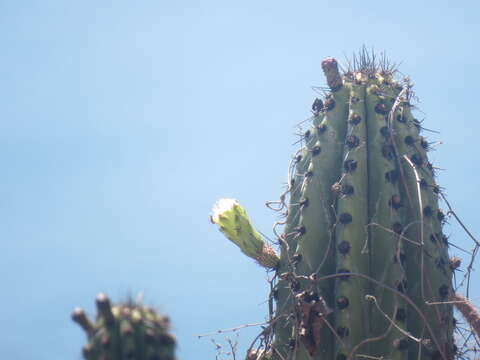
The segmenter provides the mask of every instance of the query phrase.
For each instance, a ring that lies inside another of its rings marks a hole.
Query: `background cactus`
[[[95,323],[89,320],[82,309],[76,307],[72,314],[72,319],[81,326],[87,335],[88,343],[83,349],[83,357],[87,360],[125,360],[129,359],[142,360],[174,360],[175,339],[169,332],[169,318],[160,315],[153,309],[142,305],[129,302],[112,306],[106,294],[100,294],[95,298],[98,312]]]
[[[442,232],[444,214],[437,208],[440,190],[434,179],[434,169],[427,156],[430,145],[421,134],[421,123],[413,117],[412,86],[408,79],[396,80],[396,70],[384,58],[380,62],[363,50],[344,73],[340,73],[336,59],[328,58],[321,63],[330,89],[324,99],[316,99],[313,105],[312,125],[303,135],[304,145],[294,157],[294,164],[291,168],[287,191],[290,195],[288,207],[282,195],[281,202],[287,209],[284,233],[277,238],[281,253],[275,277],[278,281],[272,294],[276,301],[276,311],[268,329],[275,334],[273,343],[264,342],[262,351],[249,351],[249,358],[308,359],[332,359],[341,360],[357,358],[380,359],[453,359],[454,352],[452,304],[445,303],[452,293],[452,271],[448,254],[448,242]]]

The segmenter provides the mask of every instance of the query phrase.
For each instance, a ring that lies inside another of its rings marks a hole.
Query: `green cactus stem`
[[[445,216],[438,207],[439,187],[435,182],[433,167],[427,156],[429,144],[421,133],[421,126],[413,115],[414,108],[412,86],[408,79],[398,79],[396,69],[384,58],[379,61],[365,50],[354,58],[346,72],[340,72],[336,59],[328,58],[321,63],[330,90],[323,99],[314,99],[312,125],[304,132],[302,146],[295,154],[288,182],[289,197],[283,234],[279,235],[280,259],[275,262],[277,281],[274,291],[276,311],[269,328],[274,337],[265,337],[261,347],[249,353],[249,360],[258,360],[266,354],[274,360],[342,360],[365,359],[414,360],[452,360],[456,351],[453,338],[453,306],[448,300],[453,294],[452,273],[456,266],[448,255],[448,242],[441,231]],[[215,220],[227,237],[241,247],[243,252],[256,259],[263,250],[263,245],[249,225],[232,220],[239,216],[238,211]]]
[[[142,305],[130,303],[112,305],[106,294],[99,294],[96,299],[98,313],[95,322],[90,321],[82,309],[76,307],[72,313],[72,319],[81,326],[87,336],[88,344],[84,346],[82,351],[84,360],[175,360],[174,352],[176,340],[169,332],[169,322],[168,318],[160,315],[153,309]]]

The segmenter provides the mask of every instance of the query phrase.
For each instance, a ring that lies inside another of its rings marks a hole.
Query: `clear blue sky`
[[[0,272],[3,284],[0,299],[0,358],[20,360],[80,359],[80,349],[85,341],[83,333],[68,319],[73,306],[81,306],[93,315],[95,294],[104,290],[115,300],[144,291],[146,303],[157,306],[171,316],[180,359],[215,359],[215,350],[209,338],[198,340],[195,335],[237,325],[262,321],[266,313],[266,273],[243,255],[206,220],[212,205],[220,196],[240,199],[259,229],[270,235],[275,216],[263,204],[278,197],[286,178],[288,162],[295,149],[295,125],[310,115],[310,104],[317,95],[310,87],[324,85],[319,61],[329,55],[341,60],[364,45],[385,51],[415,83],[426,127],[440,131],[429,138],[444,142],[430,157],[443,170],[438,177],[456,210],[476,235],[480,234],[478,211],[480,199],[478,85],[480,79],[478,2],[366,1],[187,1],[4,1],[0,3],[1,80],[0,85],[0,161],[2,169],[0,192]],[[446,229],[456,244],[471,247],[466,235],[453,226]],[[240,333],[240,350],[244,350],[259,329]],[[472,295],[480,304],[480,285],[473,286]]]

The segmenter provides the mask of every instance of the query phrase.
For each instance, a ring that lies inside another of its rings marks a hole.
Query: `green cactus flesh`
[[[89,320],[82,309],[76,308],[72,314],[72,319],[81,326],[87,335],[88,343],[83,349],[83,357],[88,360],[174,360],[175,338],[168,333],[169,319],[160,315],[154,309],[138,304],[129,303],[112,306],[107,296],[103,294],[98,294],[96,301],[98,313],[95,323]]]
[[[420,135],[420,126],[411,113],[411,85],[406,81],[400,82],[394,79],[395,71],[386,67],[376,66],[373,61],[364,58],[350,71],[340,75],[335,59],[328,58],[322,64],[331,92],[327,94],[322,107],[314,112],[313,125],[304,135],[305,145],[290,186],[291,196],[287,214],[285,231],[279,240],[282,250],[279,268],[276,335],[271,351],[281,359],[351,359],[362,358],[403,360],[424,359],[451,359],[454,353],[452,307],[444,303],[452,289],[452,272],[448,264],[448,253],[441,227],[444,214],[438,210],[438,187],[434,181],[431,164],[427,160],[428,143]],[[310,306],[317,301],[325,301],[327,307],[334,310],[317,314],[322,320],[306,324],[303,308],[307,292]],[[292,256],[301,255],[292,262]]]
[[[303,135],[304,145],[295,155],[289,173],[288,189],[289,197],[283,234],[277,237],[281,252],[275,267],[277,283],[274,289],[276,312],[270,326],[274,336],[273,342],[264,341],[263,348],[249,353],[249,360],[272,358],[283,360],[342,360],[363,359],[420,360],[453,359],[455,353],[452,305],[447,302],[452,291],[452,269],[449,265],[448,242],[442,232],[444,216],[438,207],[439,189],[435,182],[433,168],[427,157],[429,144],[421,135],[421,125],[412,115],[412,87],[408,79],[396,80],[396,70],[384,61],[379,63],[363,51],[347,72],[341,74],[335,59],[329,58],[321,62],[330,90],[323,100],[316,99],[312,108],[314,113],[312,124]],[[251,251],[241,250],[254,258],[260,253],[261,245]]]

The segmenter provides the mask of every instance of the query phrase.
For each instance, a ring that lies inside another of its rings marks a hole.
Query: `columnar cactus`
[[[168,333],[169,323],[168,318],[158,314],[155,310],[142,305],[130,303],[120,304],[112,306],[106,294],[99,294],[96,299],[98,314],[94,323],[89,320],[82,309],[76,307],[72,314],[72,319],[82,327],[88,337],[88,344],[83,347],[83,357],[88,360],[174,360],[175,338]]]
[[[326,360],[369,359],[415,360],[452,359],[454,355],[452,304],[447,303],[452,293],[452,271],[448,254],[448,241],[441,231],[445,215],[437,208],[440,190],[434,179],[434,169],[427,156],[430,145],[421,134],[421,123],[413,117],[412,86],[407,79],[397,80],[395,70],[384,61],[379,64],[364,52],[346,72],[340,73],[336,60],[330,57],[321,63],[330,89],[324,99],[316,99],[312,108],[314,114],[312,124],[304,134],[304,146],[296,153],[288,184],[289,201],[284,232],[277,240],[281,250],[279,263],[274,267],[278,281],[275,289],[276,313],[270,324],[275,340],[262,351],[250,352],[249,360],[254,353],[279,359],[322,359]]]

